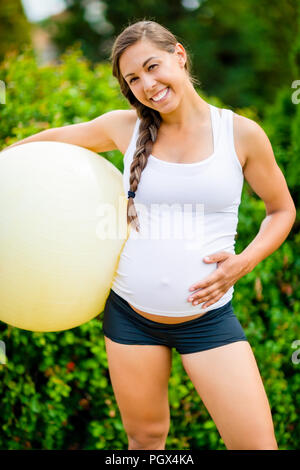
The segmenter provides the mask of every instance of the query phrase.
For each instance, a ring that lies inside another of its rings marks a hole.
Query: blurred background
[[[114,38],[129,24],[144,19],[157,21],[170,29],[191,55],[193,73],[200,82],[197,92],[211,104],[231,109],[258,122],[266,132],[271,142],[276,160],[284,175],[298,211],[299,206],[300,96],[300,0],[243,0],[239,2],[224,0],[142,0],[138,2],[90,0],[0,0],[0,149],[41,130],[86,121],[113,109],[129,109],[130,105],[120,93],[118,83],[112,75],[109,57]],[[0,323],[0,339],[6,344],[6,360],[0,361],[0,394],[1,404],[0,449],[127,449],[127,440],[110,383],[99,311],[99,317],[77,328],[63,332],[46,334],[29,332]],[[299,266],[299,216],[285,243],[236,285],[233,304],[235,311],[244,328],[257,360],[271,406],[278,445],[282,449],[298,449],[300,439],[300,346]],[[173,366],[169,390],[171,426],[166,449],[225,449],[224,444],[212,420],[185,373],[177,353],[173,350]],[[245,181],[240,208],[236,252],[242,251],[254,238],[265,215],[265,206]],[[102,154],[123,172],[123,157],[119,150]]]
[[[2,59],[7,51],[21,48],[26,44],[32,45],[37,54],[39,63],[55,62],[66,48],[78,42],[85,57],[93,63],[107,61],[114,38],[128,22],[143,18],[154,19],[170,28],[191,52],[194,66],[194,72],[199,78],[206,92],[210,95],[215,95],[232,106],[258,106],[260,113],[267,103],[272,103],[279,88],[292,82],[297,62],[293,45],[296,45],[298,29],[298,0],[291,0],[271,2],[267,0],[244,0],[240,2],[229,2],[225,0],[176,0],[171,3],[166,0],[162,0],[158,3],[153,0],[144,0],[140,2],[89,0],[52,0],[48,1],[30,0],[0,0],[1,25],[0,58]]]

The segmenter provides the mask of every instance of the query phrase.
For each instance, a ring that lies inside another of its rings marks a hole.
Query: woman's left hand
[[[190,301],[199,303],[206,302],[201,308],[206,308],[210,305],[218,301],[228,290],[232,286],[242,277],[249,272],[247,268],[247,263],[244,257],[239,254],[238,255],[222,251],[211,255],[209,255],[209,261],[206,256],[203,260],[207,263],[217,263],[218,265],[217,269],[206,278],[192,285],[189,291],[194,291],[201,288],[197,293],[191,294],[187,301]]]

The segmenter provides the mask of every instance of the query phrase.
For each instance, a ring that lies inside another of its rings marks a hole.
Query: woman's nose
[[[150,77],[146,77],[143,81],[143,85],[144,91],[147,97],[151,97],[154,94],[157,87],[157,85],[156,80]]]

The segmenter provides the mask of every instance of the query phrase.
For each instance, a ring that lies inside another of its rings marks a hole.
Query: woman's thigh
[[[115,396],[120,412],[123,424],[129,439],[145,442],[168,434],[170,422],[170,414],[168,398],[168,383],[171,371],[172,359],[172,351],[169,347],[162,345],[132,345],[116,343],[104,335],[110,378]]]
[[[256,361],[250,345],[247,341],[238,341],[227,345],[199,352],[181,355],[182,362],[185,369],[217,427],[227,449],[277,449],[270,407]]]

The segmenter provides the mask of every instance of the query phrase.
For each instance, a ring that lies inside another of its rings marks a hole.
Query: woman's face
[[[160,112],[165,113],[171,112],[179,105],[184,93],[184,89],[187,84],[188,76],[185,68],[186,56],[185,50],[181,44],[177,43],[173,54],[158,48],[148,40],[142,40],[127,48],[123,53],[119,62],[121,74],[135,96],[141,103]],[[158,98],[161,91],[166,92],[167,88],[167,94],[158,101],[154,101],[153,98]]]

